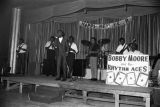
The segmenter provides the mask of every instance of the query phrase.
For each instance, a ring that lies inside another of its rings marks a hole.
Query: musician
[[[72,78],[73,68],[73,61],[74,63],[76,53],[78,53],[78,49],[76,43],[74,41],[74,37],[72,36],[70,36],[68,40],[68,45],[69,47],[67,59],[67,64],[69,68],[69,74],[68,72],[69,76],[68,74],[69,78],[73,79]]]
[[[24,43],[24,39],[20,38],[19,40],[19,44],[18,44],[16,52],[17,52],[17,70],[16,68],[17,74],[25,75],[26,60],[27,54],[27,44]]]
[[[56,38],[56,42],[55,40],[57,48],[57,71],[56,80],[60,80],[61,78],[62,81],[66,81],[66,73],[67,69],[66,71],[67,67],[66,69],[67,64],[66,59],[67,53],[66,55],[67,47],[67,37],[66,39],[65,34],[62,30],[58,30],[57,33],[58,34]],[[63,73],[59,72],[62,71],[60,69],[62,66]]]
[[[57,47],[55,45],[55,37],[53,36],[51,36],[49,41],[47,41],[46,45],[45,43],[45,48],[47,52],[47,69],[45,73],[48,77],[50,75],[55,76],[56,72],[55,73],[56,69],[56,58],[55,60],[56,56],[56,49]]]
[[[98,73],[97,68],[97,58],[99,49],[99,45],[98,45],[95,37],[92,37],[91,40],[91,44],[89,48],[90,61],[91,73],[92,77],[91,80],[96,81],[97,79],[97,71]]]
[[[128,51],[123,52],[123,54],[131,54],[138,55],[142,55],[144,53],[141,53],[138,49],[138,45],[135,43],[130,43],[128,46]]]
[[[118,54],[122,54],[128,51],[127,48],[127,44],[125,43],[125,39],[124,38],[120,38],[119,40],[119,44],[116,50],[117,55]]]

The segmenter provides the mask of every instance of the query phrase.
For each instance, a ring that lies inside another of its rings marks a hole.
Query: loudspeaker
[[[57,69],[56,68],[56,62],[53,58],[53,60],[44,59],[42,65],[41,63],[42,67],[41,65],[42,70],[42,74],[44,74],[48,76],[50,75],[55,76],[56,74]]]
[[[86,64],[86,60],[84,59],[77,59],[74,61],[73,68],[73,76],[77,76],[84,77],[85,75]]]

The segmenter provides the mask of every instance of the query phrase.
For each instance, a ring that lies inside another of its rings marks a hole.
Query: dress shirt
[[[55,47],[51,45],[51,41],[48,41],[45,45],[45,47],[51,49],[49,50],[54,50],[55,48]]]
[[[127,47],[127,44],[121,45],[121,44],[117,47],[116,52],[120,52],[122,49]],[[128,52],[127,48],[123,53],[127,53]]]
[[[69,43],[70,48],[72,49],[74,49],[69,51],[69,52],[73,52],[74,54],[76,52],[77,53],[78,51],[77,45],[73,42],[72,44]],[[74,51],[72,50],[75,50],[75,52]]]
[[[60,44],[62,42],[63,38],[64,37],[60,37],[59,40]]]
[[[120,46],[119,44],[116,50],[116,52],[120,52],[123,48],[127,47],[127,44],[122,44],[124,45],[120,44]]]

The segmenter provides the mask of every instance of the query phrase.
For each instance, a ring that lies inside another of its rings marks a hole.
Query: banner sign
[[[109,55],[107,61],[108,59],[107,69],[107,73],[106,84],[116,85],[129,86],[146,87],[148,86],[148,77],[150,68],[149,65],[149,55],[116,55],[112,54],[114,55]]]
[[[79,25],[85,28],[99,29],[106,29],[113,28],[127,24],[127,23],[132,21],[132,17],[130,16],[131,17],[127,17],[127,18],[116,22],[105,24],[95,24],[89,23],[85,21],[79,21]]]

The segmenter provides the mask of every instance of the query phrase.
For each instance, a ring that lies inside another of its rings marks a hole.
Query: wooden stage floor
[[[138,87],[123,86],[113,85],[106,85],[105,82],[99,81],[92,81],[84,79],[79,79],[75,81],[70,82],[68,81],[56,81],[54,77],[38,76],[33,76],[27,77],[29,76],[24,77],[20,76],[16,76],[14,77],[1,77],[2,81],[7,81],[7,85],[6,89],[8,90],[12,89],[16,87],[19,87],[19,92],[22,93],[23,86],[26,85],[32,84],[36,86],[41,86],[41,85],[45,86],[56,87],[61,87],[68,90],[68,89],[81,90],[82,92],[82,97],[80,98],[83,98],[85,102],[89,99],[104,101],[114,102],[115,103],[115,107],[119,107],[120,102],[121,103],[124,103],[136,105],[145,105],[146,107],[150,107],[150,94],[152,90],[152,88]],[[88,96],[88,92],[93,92],[106,93],[113,94],[114,98],[114,101],[109,99],[96,98],[90,97]],[[129,96],[142,97],[144,100],[144,102],[137,102],[121,101],[120,99],[120,95],[125,95]]]

